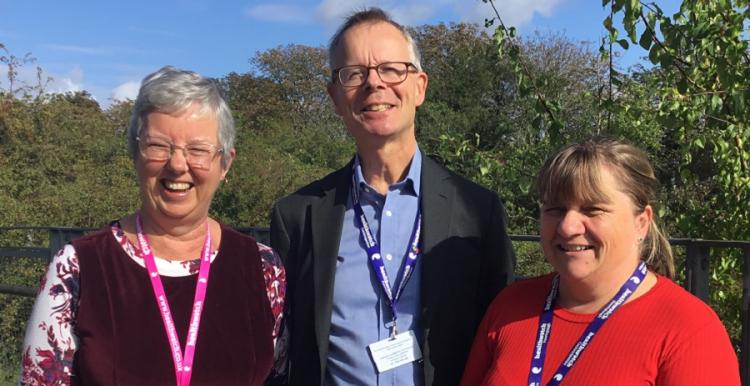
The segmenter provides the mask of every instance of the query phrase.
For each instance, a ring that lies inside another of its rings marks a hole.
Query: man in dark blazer
[[[418,50],[407,30],[375,7],[352,15],[332,38],[329,53],[333,75],[327,91],[357,145],[357,154],[348,165],[280,200],[272,209],[271,244],[285,262],[287,281],[285,327],[288,333],[289,385],[458,385],[478,325],[492,298],[513,278],[514,256],[506,231],[504,209],[497,195],[453,173],[420,152],[416,142],[414,122],[415,108],[423,103],[428,75],[421,71]],[[395,339],[410,347],[401,353],[396,345],[380,351]],[[380,261],[387,280],[376,274]],[[414,274],[406,275],[408,265]]]

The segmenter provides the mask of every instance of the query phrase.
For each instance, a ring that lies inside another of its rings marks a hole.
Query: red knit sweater
[[[563,380],[562,385],[680,385],[740,385],[738,362],[731,343],[721,322],[711,308],[665,277],[658,276],[657,284],[645,294],[622,306],[604,325]],[[461,382],[463,386],[494,385],[527,385],[528,377],[539,317],[546,297],[549,292],[553,274],[515,283],[500,293],[492,303],[480,326]],[[543,385],[548,382],[595,314],[576,314],[560,308],[554,310],[553,323],[544,366]]]

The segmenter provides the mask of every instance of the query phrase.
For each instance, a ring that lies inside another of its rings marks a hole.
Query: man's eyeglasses
[[[347,87],[355,87],[360,86],[365,83],[371,69],[375,69],[381,81],[387,84],[392,85],[398,84],[405,81],[409,72],[417,72],[416,68],[412,63],[406,62],[385,62],[374,66],[354,65],[341,67],[333,71],[333,79],[338,79],[342,86]]]
[[[224,151],[217,146],[209,143],[199,143],[189,144],[185,146],[178,146],[164,139],[153,138],[145,137],[147,138],[136,137],[140,153],[147,161],[162,162],[170,160],[176,149],[181,150],[189,166],[194,169],[209,170],[213,160],[218,154]]]

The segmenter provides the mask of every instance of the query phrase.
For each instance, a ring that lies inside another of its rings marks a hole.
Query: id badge
[[[382,340],[372,343],[368,347],[379,374],[402,365],[407,364],[422,358],[422,354],[414,332],[410,330]]]

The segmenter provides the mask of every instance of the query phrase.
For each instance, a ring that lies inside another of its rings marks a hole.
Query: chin
[[[550,261],[550,263],[553,267],[560,275],[570,279],[581,280],[589,276],[597,269],[597,265],[595,263],[576,260],[556,258],[555,261]]]

